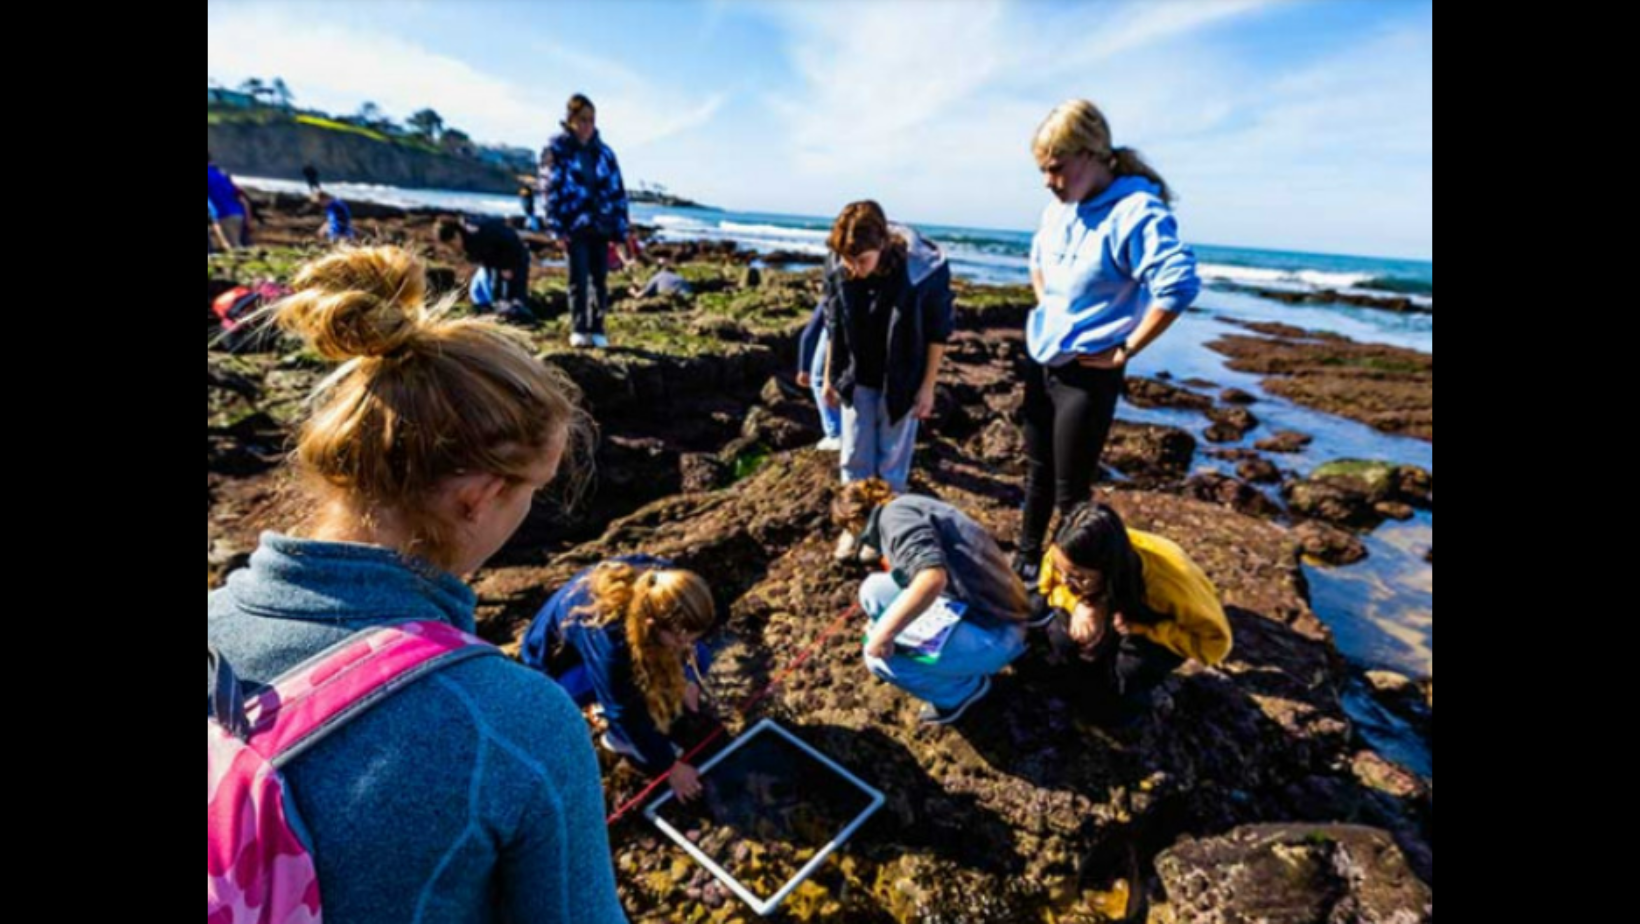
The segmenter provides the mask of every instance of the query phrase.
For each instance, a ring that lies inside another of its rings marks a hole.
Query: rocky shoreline
[[[1203,445],[1179,427],[1122,422],[1105,459],[1114,478],[1097,489],[1134,525],[1178,540],[1220,586],[1236,633],[1236,651],[1220,669],[1191,666],[1167,682],[1154,714],[1133,732],[1117,735],[1089,724],[1065,703],[1063,670],[1035,649],[1006,673],[973,719],[949,729],[916,728],[911,701],[865,673],[856,636],[841,632],[749,716],[727,716],[735,730],[771,716],[884,791],[890,802],[784,909],[793,921],[1252,921],[1276,907],[1308,910],[1280,920],[1432,921],[1433,785],[1370,749],[1345,710],[1346,691],[1358,685],[1432,736],[1432,683],[1364,682],[1311,608],[1301,556],[1347,562],[1376,523],[1433,504],[1433,477],[1414,468],[1345,461],[1302,478],[1281,468],[1279,445],[1213,450],[1235,475],[1198,470]],[[835,458],[807,448],[820,437],[809,396],[790,384],[797,335],[813,306],[815,272],[771,272],[748,287],[744,255],[720,247],[668,245],[699,293],[690,303],[617,302],[609,330],[618,349],[596,354],[567,350],[562,270],[540,269],[533,291],[548,319],[530,334],[545,361],[559,364],[582,386],[603,431],[594,485],[574,510],[542,503],[506,551],[476,578],[483,634],[511,645],[552,590],[585,565],[637,549],[673,558],[710,580],[727,620],[711,683],[719,702],[739,703],[846,610],[862,574],[832,563],[826,511],[835,487]],[[965,508],[1000,538],[1016,534],[1023,473],[1018,417],[1026,291],[961,286],[958,329],[912,486]],[[234,356],[212,349],[208,354],[208,586],[243,561],[261,529],[294,527],[303,512],[279,458],[302,398],[324,371],[294,351]],[[634,922],[751,921],[750,911],[708,885],[695,866],[636,819],[611,831],[621,893]],[[1279,388],[1336,358],[1389,358],[1379,348],[1267,326],[1258,338],[1230,333],[1213,347],[1272,378],[1265,390],[1308,404]],[[1238,441],[1258,424],[1256,396],[1136,378],[1130,402],[1200,412]],[[305,253],[279,246],[211,261],[210,285],[287,275]],[[1432,430],[1432,360],[1376,371],[1387,394],[1428,389],[1427,413],[1400,407],[1393,432]],[[421,245],[430,215],[355,210],[378,239]],[[301,201],[269,203],[269,243],[307,242]],[[644,781],[606,763],[611,807],[636,793]]]

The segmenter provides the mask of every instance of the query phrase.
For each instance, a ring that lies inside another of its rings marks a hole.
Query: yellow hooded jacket
[[[1232,634],[1216,588],[1205,574],[1178,545],[1162,537],[1130,529],[1127,534],[1142,562],[1145,587],[1145,603],[1164,620],[1151,626],[1128,623],[1131,633],[1151,640],[1186,658],[1191,658],[1207,665],[1221,664],[1232,649]],[[1043,559],[1039,590],[1052,606],[1071,613],[1079,601],[1054,568],[1051,552]]]

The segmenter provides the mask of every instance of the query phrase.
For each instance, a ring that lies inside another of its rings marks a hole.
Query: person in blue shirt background
[[[1132,148],[1112,146],[1110,125],[1095,105],[1085,100],[1070,100],[1054,109],[1033,138],[1033,154],[1055,201],[1045,209],[1030,255],[1031,279],[1038,303],[1027,319],[1027,347],[1033,362],[1027,377],[1024,404],[1024,431],[1028,465],[1024,508],[1015,569],[1029,586],[1036,582],[1049,523],[1056,507],[1064,513],[1087,500],[1125,383],[1125,368],[1193,303],[1201,289],[1194,252],[1179,239],[1169,186]]]
[[[716,609],[709,587],[697,574],[678,569],[665,560],[637,554],[614,559],[581,572],[553,595],[527,631],[521,649],[522,663],[552,676],[579,706],[599,705],[608,730],[599,743],[628,759],[648,776],[668,773],[677,796],[687,801],[699,796],[701,788],[695,767],[676,759],[693,741],[674,741],[674,725],[685,712],[700,713],[701,681],[710,653],[700,641],[716,623]]]
[[[353,240],[355,236],[351,221],[351,211],[345,202],[327,193],[321,191],[314,195],[315,202],[325,209],[327,223],[322,232],[324,237],[332,241]]]
[[[216,166],[208,149],[208,200],[216,211],[218,224],[230,248],[249,246],[254,216],[249,200],[226,173]]]

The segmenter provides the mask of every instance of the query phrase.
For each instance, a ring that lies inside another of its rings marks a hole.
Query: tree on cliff
[[[361,105],[356,114],[346,120],[363,127],[380,129],[391,127],[391,121],[385,117],[383,110],[373,102],[367,101]]]
[[[239,88],[240,92],[245,93],[260,102],[264,96],[270,93],[269,87],[259,78],[252,77],[243,81]]]
[[[271,93],[281,108],[291,108],[294,95],[283,79],[275,77],[271,85]]]
[[[416,134],[430,141],[436,141],[444,126],[444,121],[440,115],[430,108],[426,108],[415,113],[408,118],[406,124],[410,126]]]

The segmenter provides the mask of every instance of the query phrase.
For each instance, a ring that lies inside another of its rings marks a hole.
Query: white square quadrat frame
[[[883,794],[772,720],[764,719],[727,748],[701,766],[698,770],[703,777],[715,766],[758,735],[766,732],[780,736],[858,788],[870,798],[869,805],[811,858],[796,875],[767,900],[761,899],[716,863],[658,814],[660,808],[675,797],[670,791],[646,809],[645,816],[681,848],[749,905],[760,916],[767,916],[774,912],[788,895],[805,881],[886,802]]]

